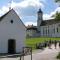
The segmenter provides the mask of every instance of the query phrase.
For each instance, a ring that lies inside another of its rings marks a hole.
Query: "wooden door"
[[[10,54],[16,53],[16,41],[13,39],[9,39],[8,42],[8,53],[12,53]]]

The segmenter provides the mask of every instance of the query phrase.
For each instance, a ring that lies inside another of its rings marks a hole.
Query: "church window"
[[[49,33],[49,28],[48,30],[48,35]]]
[[[44,34],[44,28],[43,30],[43,36]]]
[[[46,35],[47,33],[47,27],[46,29]]]
[[[55,27],[53,30],[55,34]]]
[[[37,31],[37,33],[40,33],[40,31]]]
[[[48,35],[49,33],[49,25],[48,27]]]
[[[57,27],[57,31],[58,33],[58,29]]]
[[[13,24],[13,20],[9,21],[12,23],[10,24]]]

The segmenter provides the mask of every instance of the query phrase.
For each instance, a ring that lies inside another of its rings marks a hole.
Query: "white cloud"
[[[49,14],[43,14],[43,20],[54,19],[52,18],[55,18],[50,16],[54,15],[57,11],[60,12],[60,7],[57,8]],[[28,26],[26,25],[31,25],[34,24],[32,25],[37,26],[37,22],[26,22],[25,25]]]
[[[43,14],[43,20],[47,20],[50,19],[50,15],[48,14]]]
[[[9,8],[5,6],[3,6],[0,10],[0,16],[4,14],[8,11],[9,11]]]
[[[44,6],[43,3],[40,2],[45,0],[24,0],[21,2],[17,3],[12,1],[11,6],[14,7],[19,7],[24,8],[30,6],[32,6],[37,7],[35,6],[39,7],[43,7]]]
[[[28,7],[31,7],[29,6],[34,7],[37,9],[44,6],[43,3],[41,3],[45,1],[43,0],[24,0],[20,2],[16,2],[12,1],[12,2],[7,4],[6,6],[2,6],[2,8],[0,10],[0,16],[7,12],[9,10],[9,6],[11,6],[11,8],[14,8],[16,10],[18,7],[18,10],[25,8],[28,9]],[[41,1],[42,1],[42,2],[41,2]]]
[[[60,12],[60,7],[58,7],[54,10],[56,11],[51,12],[50,16],[54,15],[56,12]]]
[[[55,18],[51,16],[54,15],[57,11],[60,12],[60,7],[57,7],[56,9],[49,14],[43,14],[43,19],[45,20],[52,19]]]
[[[48,14],[43,14],[43,20],[53,19],[55,17],[50,17],[52,16]]]
[[[37,26],[37,22],[26,22],[25,24],[26,26],[34,24],[32,25]]]
[[[38,8],[40,8],[40,7],[44,7],[43,1],[45,4],[46,0],[24,0],[20,2],[15,2],[13,1],[11,2],[11,7],[14,8],[21,17],[22,14],[21,15],[19,14],[20,12],[22,13],[21,10],[23,10],[24,12],[25,12],[26,15],[28,13],[29,15],[30,13],[34,13],[29,16],[36,14]],[[43,18],[45,20],[51,19],[51,16],[54,15],[56,13],[56,11],[59,11],[60,12],[60,7],[56,8],[55,10],[50,13],[50,14],[43,14]],[[0,9],[0,16],[7,12],[9,9],[10,4],[8,4],[7,6],[4,6]],[[33,25],[37,25],[37,23],[36,22],[32,22],[30,21],[25,23],[25,25],[28,25],[28,24],[32,25],[33,24]],[[33,9],[29,11],[28,12],[27,11],[24,11],[24,9],[26,9],[29,10],[28,7],[30,7],[30,9],[31,9],[31,6]],[[34,8],[36,8],[36,10],[33,10]],[[30,12],[30,11],[32,11],[32,12]],[[33,18],[31,18],[33,20]],[[23,9],[23,8],[25,8]],[[34,11],[36,11],[34,12]],[[34,7],[34,8],[33,8]],[[19,11],[18,11],[19,10]],[[32,10],[33,10],[33,11]],[[27,13],[26,12],[27,12]],[[23,13],[24,14],[24,13]],[[37,17],[36,17],[37,18]]]

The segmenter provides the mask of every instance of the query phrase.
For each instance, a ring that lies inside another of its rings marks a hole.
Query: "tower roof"
[[[41,7],[38,12],[39,13],[43,13],[41,9]]]

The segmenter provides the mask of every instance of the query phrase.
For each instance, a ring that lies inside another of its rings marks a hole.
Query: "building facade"
[[[35,34],[37,34],[32,36],[36,36],[39,37],[37,36],[44,37],[60,37],[60,20],[53,19],[47,20],[43,20],[43,13],[41,9],[40,8],[37,14],[38,15],[37,22],[36,30]],[[32,30],[31,28],[30,32]],[[28,31],[28,28],[27,29]]]
[[[22,47],[26,46],[25,45],[24,42],[26,34],[26,29],[24,25],[19,17],[16,12],[12,9],[7,12],[7,13],[0,17],[0,53],[18,53],[22,51]]]

